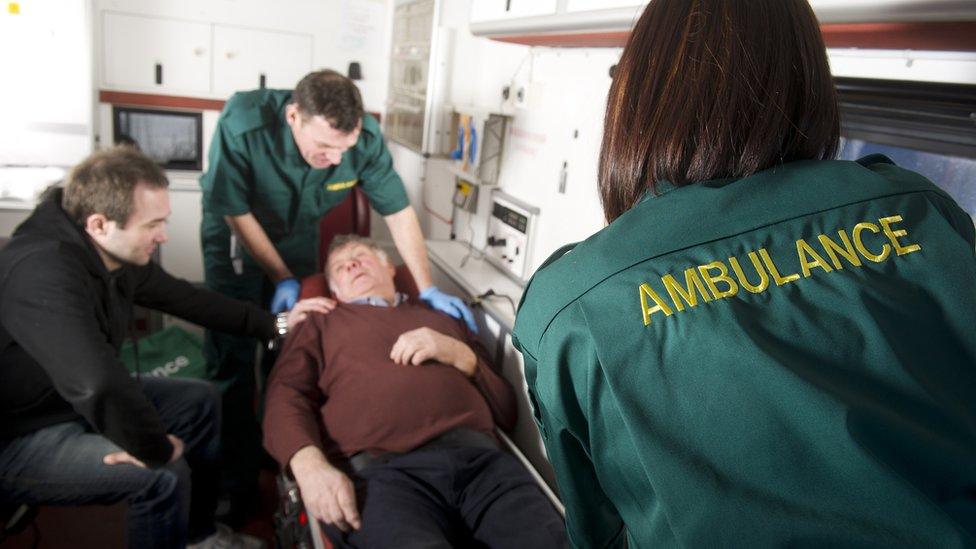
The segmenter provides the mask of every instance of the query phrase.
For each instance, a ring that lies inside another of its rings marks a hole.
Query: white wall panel
[[[93,93],[92,64],[92,11],[90,1],[55,2],[34,1],[4,4],[0,17],[0,74],[3,80],[0,93],[0,164],[44,166],[49,165],[70,166],[89,154],[92,148]]]

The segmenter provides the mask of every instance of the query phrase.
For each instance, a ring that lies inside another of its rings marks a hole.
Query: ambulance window
[[[976,159],[921,151],[857,139],[843,139],[839,158],[847,160],[854,160],[870,154],[878,153],[886,155],[898,165],[905,168],[922,174],[942,188],[951,196],[972,216],[976,216]]]
[[[976,217],[976,86],[971,85],[837,78],[837,85],[841,114],[841,129],[842,137],[839,159],[853,160],[874,153],[884,154],[901,166],[923,174],[945,190],[971,215]]]

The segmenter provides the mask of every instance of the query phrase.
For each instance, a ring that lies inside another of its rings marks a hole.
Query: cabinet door
[[[103,83],[106,87],[125,90],[164,93],[210,95],[210,55],[211,25],[207,24],[104,12],[102,34]]]
[[[294,88],[298,81],[312,69],[312,54],[313,44],[311,35],[287,33],[214,25],[214,93],[224,99],[238,91],[256,89],[263,86],[269,88]]]
[[[557,0],[472,0],[470,21],[474,23],[543,15],[550,15],[556,13]]]
[[[566,12],[572,12],[589,11],[619,8],[640,7],[642,8],[648,4],[648,0],[567,0]]]
[[[171,214],[167,228],[168,240],[160,246],[160,264],[171,274],[194,283],[204,282],[203,264],[199,228],[202,220],[201,205],[201,193],[195,178],[169,172],[172,185],[169,193],[171,209]]]

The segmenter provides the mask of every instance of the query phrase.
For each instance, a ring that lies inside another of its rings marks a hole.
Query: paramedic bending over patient
[[[335,71],[323,70],[305,75],[294,91],[263,89],[235,94],[222,111],[210,150],[208,170],[201,179],[203,190],[203,219],[201,229],[207,287],[227,295],[269,307],[274,314],[289,310],[298,297],[300,279],[318,269],[319,220],[357,186],[362,187],[373,206],[384,218],[400,254],[421,290],[421,298],[436,309],[466,321],[472,330],[476,330],[472,315],[459,298],[445,294],[432,285],[422,233],[399,176],[394,169],[376,119],[364,113],[360,94],[353,82]],[[252,412],[255,386],[253,372],[255,341],[208,331],[205,351],[209,373],[223,393],[223,450],[226,457],[225,483],[233,504],[250,501],[256,488],[257,458],[260,449],[257,423]],[[231,240],[232,231],[240,240]]]
[[[976,545],[976,267],[973,220],[934,184],[878,155],[851,162],[831,160],[838,142],[838,106],[817,21],[805,0],[654,0],[640,18],[624,50],[609,94],[598,182],[608,226],[564,255],[557,253],[534,277],[524,296],[514,330],[550,459],[555,467],[573,543],[587,547],[748,547],[784,546],[959,547]]]

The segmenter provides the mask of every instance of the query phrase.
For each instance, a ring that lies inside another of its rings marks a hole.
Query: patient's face
[[[354,243],[338,249],[329,256],[327,267],[329,281],[337,299],[342,302],[348,302],[361,297],[377,296],[392,300],[395,293],[394,279],[395,269],[392,265],[385,261],[370,247],[362,244]]]

